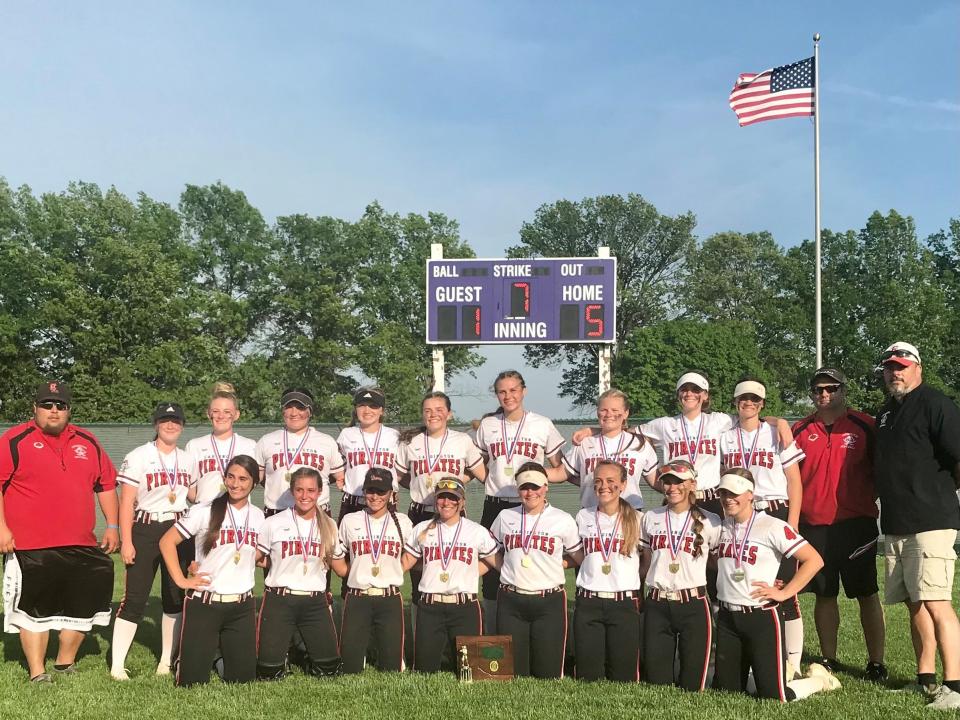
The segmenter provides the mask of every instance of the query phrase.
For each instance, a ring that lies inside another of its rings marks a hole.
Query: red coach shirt
[[[116,470],[111,460],[93,434],[88,431],[69,424],[58,437],[45,434],[31,421],[7,430],[0,439],[0,485],[2,489],[5,520],[13,535],[16,549],[34,549],[68,546],[94,546],[98,543],[94,531],[96,519],[93,494],[116,488]]]
[[[845,415],[837,419],[828,430],[815,414],[798,421],[792,428],[797,445],[807,454],[800,464],[803,493],[800,522],[812,525],[828,525],[838,521],[858,517],[878,517],[878,511],[875,501],[873,469],[874,418],[855,410],[848,409]]]

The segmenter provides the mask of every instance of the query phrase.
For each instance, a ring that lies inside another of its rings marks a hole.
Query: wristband
[[[107,524],[106,527],[106,529],[114,529],[119,530],[119,525],[111,524]]]

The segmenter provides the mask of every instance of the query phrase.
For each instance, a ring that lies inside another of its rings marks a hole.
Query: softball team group
[[[254,442],[232,432],[240,411],[232,385],[217,384],[207,410],[213,432],[177,447],[185,417],[177,403],[160,404],[153,415],[156,438],[130,452],[121,466],[120,536],[127,581],[112,633],[111,676],[126,681],[125,661],[159,566],[162,592],[161,651],[156,674],[174,673],[178,686],[206,682],[218,657],[224,681],[283,678],[294,652],[306,671],[317,676],[356,673],[372,662],[382,671],[401,671],[411,656],[413,671],[434,672],[456,657],[456,635],[502,634],[512,636],[515,674],[558,679],[568,668],[578,679],[668,684],[703,691],[713,666],[713,688],[745,692],[751,677],[758,696],[786,701],[840,686],[819,664],[798,676],[803,633],[796,596],[822,566],[821,558],[796,531],[801,487],[796,463],[803,457],[784,421],[761,417],[766,388],[752,379],[736,385],[734,416],[710,411],[709,381],[698,373],[687,373],[676,383],[680,412],[627,431],[628,399],[615,389],[598,399],[599,428],[578,430],[571,450],[549,419],[525,409],[526,384],[516,371],[505,371],[493,384],[499,407],[480,421],[474,437],[448,428],[450,398],[434,391],[422,400],[423,427],[401,434],[383,424],[385,397],[379,389],[359,389],[354,398],[354,421],[335,439],[310,427],[314,397],[302,388],[287,390],[282,397],[283,427]],[[582,508],[575,518],[548,503],[549,486],[560,481],[579,485]],[[486,491],[480,524],[465,517],[465,483],[481,481]],[[413,653],[405,654],[404,573],[410,573],[414,611]],[[331,570],[343,579],[342,616],[338,632],[329,591]],[[576,568],[576,598],[570,637],[564,576],[566,568]],[[643,512],[644,485],[663,493],[663,505]],[[395,509],[398,487],[409,488],[411,503],[405,515]],[[332,519],[330,484],[343,491],[337,522]],[[264,483],[264,510],[249,502],[252,489]],[[259,566],[266,575],[260,603],[252,595]]]

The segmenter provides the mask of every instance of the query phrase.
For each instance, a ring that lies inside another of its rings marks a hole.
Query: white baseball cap
[[[677,382],[676,389],[678,392],[682,386],[686,384],[691,384],[695,385],[703,390],[709,390],[709,383],[705,377],[698,373],[694,372],[687,372],[681,376]]]
[[[755,381],[744,381],[737,384],[734,391],[734,399],[746,394],[753,394],[763,399],[765,399],[766,394],[765,387],[762,383]]]
[[[718,489],[726,490],[736,495],[739,495],[745,492],[754,490],[754,483],[749,479],[733,473],[727,473],[722,476],[718,485]]]
[[[889,346],[881,355],[881,365],[891,363],[906,367],[912,364],[922,365],[918,349],[914,345],[902,341],[898,341]]]
[[[539,487],[545,487],[548,483],[548,479],[546,473],[540,470],[531,468],[518,473],[516,480],[516,484],[518,488],[526,484],[530,484]]]

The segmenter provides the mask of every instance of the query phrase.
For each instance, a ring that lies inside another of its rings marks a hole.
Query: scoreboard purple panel
[[[614,343],[616,328],[616,258],[591,258],[490,259],[432,259],[427,261],[427,344],[530,344],[553,343]]]

